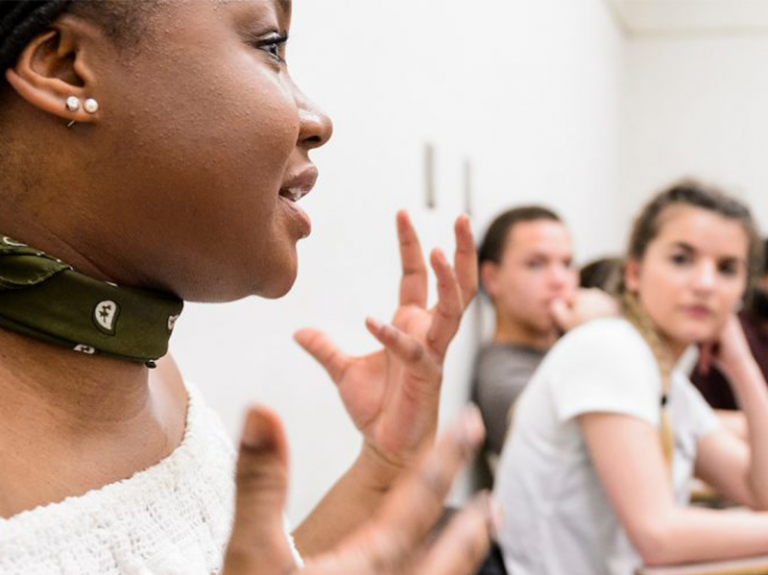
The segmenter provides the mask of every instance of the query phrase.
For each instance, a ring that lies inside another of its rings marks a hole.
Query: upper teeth
[[[288,188],[283,190],[283,195],[287,197],[290,200],[295,202],[300,200],[305,194],[305,192],[298,188]]]

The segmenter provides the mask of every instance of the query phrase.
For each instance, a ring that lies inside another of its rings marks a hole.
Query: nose
[[[332,120],[316,105],[303,94],[300,90],[296,89],[296,100],[298,105],[300,126],[298,141],[299,146],[307,150],[317,148],[326,144],[331,137],[333,130]]]
[[[567,287],[570,282],[573,273],[571,269],[561,264],[557,264],[550,266],[549,282],[553,289],[561,290]]]
[[[703,261],[695,268],[694,284],[694,288],[699,291],[709,291],[714,288],[717,274],[715,262]]]

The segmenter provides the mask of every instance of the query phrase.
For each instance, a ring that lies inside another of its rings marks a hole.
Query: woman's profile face
[[[293,200],[311,189],[318,174],[307,156],[310,149],[323,145],[331,135],[331,122],[302,95],[289,76],[285,60],[285,40],[290,22],[289,0],[188,0],[160,3],[160,9],[151,15],[135,49],[122,54],[117,48],[89,55],[97,77],[94,83],[103,115],[91,136],[82,136],[92,155],[82,181],[95,188],[88,196],[83,237],[100,257],[120,259],[120,269],[127,269],[133,284],[171,291],[188,300],[223,301],[255,294],[276,298],[289,290],[297,271],[296,243],[311,231],[308,218]]]
[[[734,311],[745,291],[747,280],[749,239],[741,223],[705,209],[684,205],[672,205],[661,214],[661,225],[658,235],[651,241],[641,262],[632,262],[628,265],[626,280],[628,289],[638,295],[641,304],[656,325],[673,345],[682,347],[716,338],[729,315]]]

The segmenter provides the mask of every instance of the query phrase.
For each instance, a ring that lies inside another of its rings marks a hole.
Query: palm
[[[313,330],[303,330],[297,334],[297,339],[327,370],[336,384],[345,407],[368,445],[390,462],[401,465],[411,460],[422,445],[433,440],[436,428],[443,362],[448,345],[457,331],[463,311],[477,289],[477,266],[474,246],[467,218],[459,218],[456,227],[457,246],[454,272],[439,251],[433,251],[430,260],[438,281],[438,302],[433,308],[427,309],[427,270],[417,237],[406,215],[402,212],[398,217],[398,230],[403,271],[400,289],[400,304],[390,325],[383,326],[371,319],[367,321],[368,330],[384,345],[383,349],[362,357],[349,357],[337,350],[326,336]]]
[[[343,402],[354,423],[366,438],[387,455],[402,454],[398,459],[411,454],[425,441],[434,437],[437,416],[436,412],[440,386],[440,366],[442,359],[431,354],[429,361],[435,369],[433,373],[416,373],[396,356],[385,348],[366,356],[353,359],[337,385]],[[424,342],[432,320],[432,313],[415,306],[398,308],[392,324],[404,333],[411,335],[417,341]]]

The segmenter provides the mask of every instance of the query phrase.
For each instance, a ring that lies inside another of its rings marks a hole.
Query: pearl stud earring
[[[80,99],[75,96],[69,96],[66,101],[66,106],[69,111],[74,112],[78,111],[80,107]]]
[[[85,111],[91,114],[95,114],[99,109],[99,105],[97,101],[93,98],[89,98],[85,100],[84,107]]]

